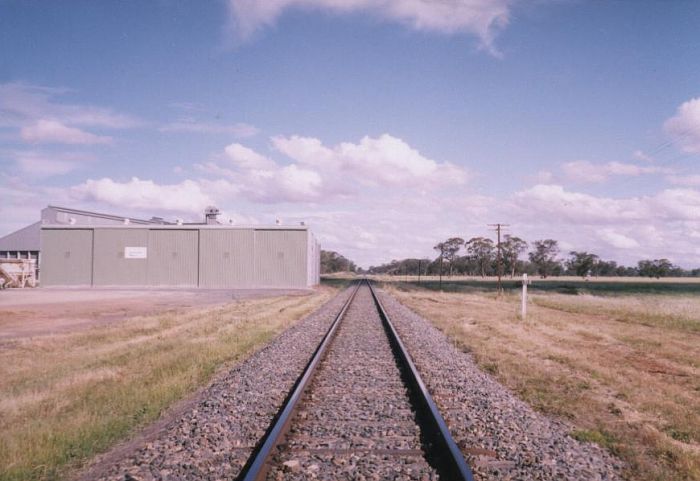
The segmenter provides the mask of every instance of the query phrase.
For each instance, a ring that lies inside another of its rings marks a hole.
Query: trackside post
[[[526,320],[527,310],[527,287],[529,283],[528,277],[527,273],[523,273],[522,280],[522,286],[521,309],[521,316],[522,320]]]

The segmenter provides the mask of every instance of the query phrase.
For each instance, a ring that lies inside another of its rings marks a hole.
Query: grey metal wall
[[[199,267],[200,271],[199,283],[201,287],[213,288],[228,287],[255,287],[254,262],[255,235],[253,229],[243,230],[205,230],[200,231]]]
[[[306,268],[307,240],[307,232],[303,230],[296,231],[270,230],[255,230],[255,284],[260,287],[307,287]]]
[[[308,230],[307,247],[307,266],[306,270],[307,274],[307,286],[314,286],[320,284],[320,246],[311,232]]]
[[[148,285],[157,286],[189,286],[196,287],[198,283],[198,270],[199,230],[150,230],[148,241],[148,258],[147,281]]]
[[[51,226],[42,228],[42,241],[41,264],[43,285],[81,285],[180,286],[214,288],[248,288],[259,287],[282,288],[304,288],[318,283],[319,267],[319,246],[308,229],[198,227],[192,228],[182,227],[152,228],[136,226],[80,228]],[[125,259],[125,247],[147,247],[146,259]]]
[[[71,230],[47,230],[42,232],[41,266],[42,274],[41,282],[43,286],[60,285],[92,285],[93,231],[86,229],[73,229]]]
[[[147,277],[148,259],[125,259],[125,247],[144,247],[148,246],[149,231],[144,229],[125,229],[94,229],[94,250],[93,281],[94,285],[147,285]]]

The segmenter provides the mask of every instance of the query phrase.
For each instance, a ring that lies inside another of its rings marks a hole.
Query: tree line
[[[557,240],[551,239],[535,240],[531,244],[516,236],[505,235],[499,249],[497,244],[489,238],[481,237],[474,237],[468,240],[458,237],[452,237],[433,246],[438,256],[434,258],[408,258],[370,267],[367,272],[371,274],[410,275],[463,275],[484,277],[497,275],[500,269],[502,274],[512,277],[525,273],[542,277],[569,275],[582,277],[595,276],[638,276],[654,278],[700,276],[700,269],[686,270],[674,265],[667,258],[642,260],[634,267],[620,265],[615,262],[601,259],[598,255],[584,251],[571,251],[562,256]]]
[[[334,251],[329,251],[321,250],[320,256],[321,274],[328,274],[340,272],[357,272],[357,267],[354,262],[346,258],[340,254]]]

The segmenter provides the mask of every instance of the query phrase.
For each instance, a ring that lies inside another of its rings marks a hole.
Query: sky
[[[557,238],[564,257],[570,250],[585,250],[630,266],[641,259],[665,257],[688,269],[700,264],[700,1],[455,0],[361,0],[73,1],[53,2],[0,0],[0,236],[40,219],[40,209],[50,204],[146,218],[200,220],[205,206],[218,205],[222,221],[239,225],[306,222],[326,249],[338,251],[365,267],[405,257],[435,257],[434,244],[449,237],[494,236],[487,224],[508,223],[507,233],[529,240]]]

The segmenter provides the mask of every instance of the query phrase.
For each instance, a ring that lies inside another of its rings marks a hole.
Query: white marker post
[[[527,310],[527,286],[529,282],[528,279],[528,275],[525,273],[523,273],[522,280],[522,288],[521,311],[521,316],[522,320],[526,320]]]

